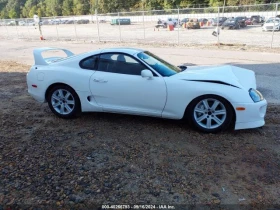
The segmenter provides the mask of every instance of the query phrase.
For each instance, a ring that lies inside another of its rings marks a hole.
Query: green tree
[[[38,15],[37,10],[37,6],[33,6],[30,10],[29,13],[29,17],[33,17],[35,14]]]
[[[9,18],[8,13],[6,9],[7,8],[3,8],[0,13],[0,17],[3,19],[5,19]]]
[[[89,14],[90,10],[90,4],[88,0],[73,0],[73,10],[74,14],[79,15],[84,15]]]
[[[21,7],[25,4],[25,0],[10,0],[7,2],[6,9],[8,12],[8,16],[11,18],[19,18],[21,13]]]
[[[45,0],[39,0],[39,2],[37,4],[37,9],[38,7],[37,11],[37,15],[40,17],[45,17],[46,15],[46,9]]]
[[[62,15],[64,16],[68,16],[73,14],[73,0],[64,0],[63,2],[62,11]]]
[[[61,7],[62,3],[62,0],[45,0],[46,9],[45,9],[47,17],[48,16],[60,16],[62,15],[62,11]]]

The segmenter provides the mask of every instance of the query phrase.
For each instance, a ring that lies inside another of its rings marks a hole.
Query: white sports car
[[[55,48],[39,48],[34,50],[35,63],[27,74],[28,93],[40,102],[47,102],[52,112],[61,118],[72,118],[83,112],[108,112],[148,116],[173,119],[186,119],[196,128],[205,132],[216,132],[226,129],[231,124],[237,129],[242,129],[260,127],[265,124],[264,118],[266,113],[267,103],[260,92],[256,90],[255,72],[233,66],[203,67],[197,70],[186,70],[185,66],[177,67],[161,59],[150,52],[138,49],[122,48],[104,49],[77,55],[65,49]],[[63,50],[68,57],[59,57],[43,58],[42,52],[51,50]]]

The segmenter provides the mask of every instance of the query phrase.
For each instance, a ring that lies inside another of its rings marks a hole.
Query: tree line
[[[211,7],[221,6],[224,4],[224,0],[0,0],[0,18],[31,18],[35,14],[41,17],[58,16],[81,15],[93,14],[97,8],[98,13],[109,13],[129,11],[146,10],[159,10],[181,8],[204,7],[208,6]],[[272,3],[280,0],[226,0],[226,6],[234,6],[256,4],[261,4]]]

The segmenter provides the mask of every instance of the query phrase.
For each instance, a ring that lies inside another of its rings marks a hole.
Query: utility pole
[[[224,0],[223,7],[223,15],[224,17],[224,12],[226,0]]]

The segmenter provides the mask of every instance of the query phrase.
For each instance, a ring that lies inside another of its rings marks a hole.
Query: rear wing
[[[43,52],[47,51],[60,50],[64,52],[67,56],[68,57],[72,56],[75,54],[70,51],[66,49],[59,48],[55,48],[47,47],[45,48],[37,48],[33,50],[34,59],[35,61],[35,65],[48,65],[53,62],[57,61],[57,60],[65,58],[66,57],[53,57],[43,58],[42,53]]]

